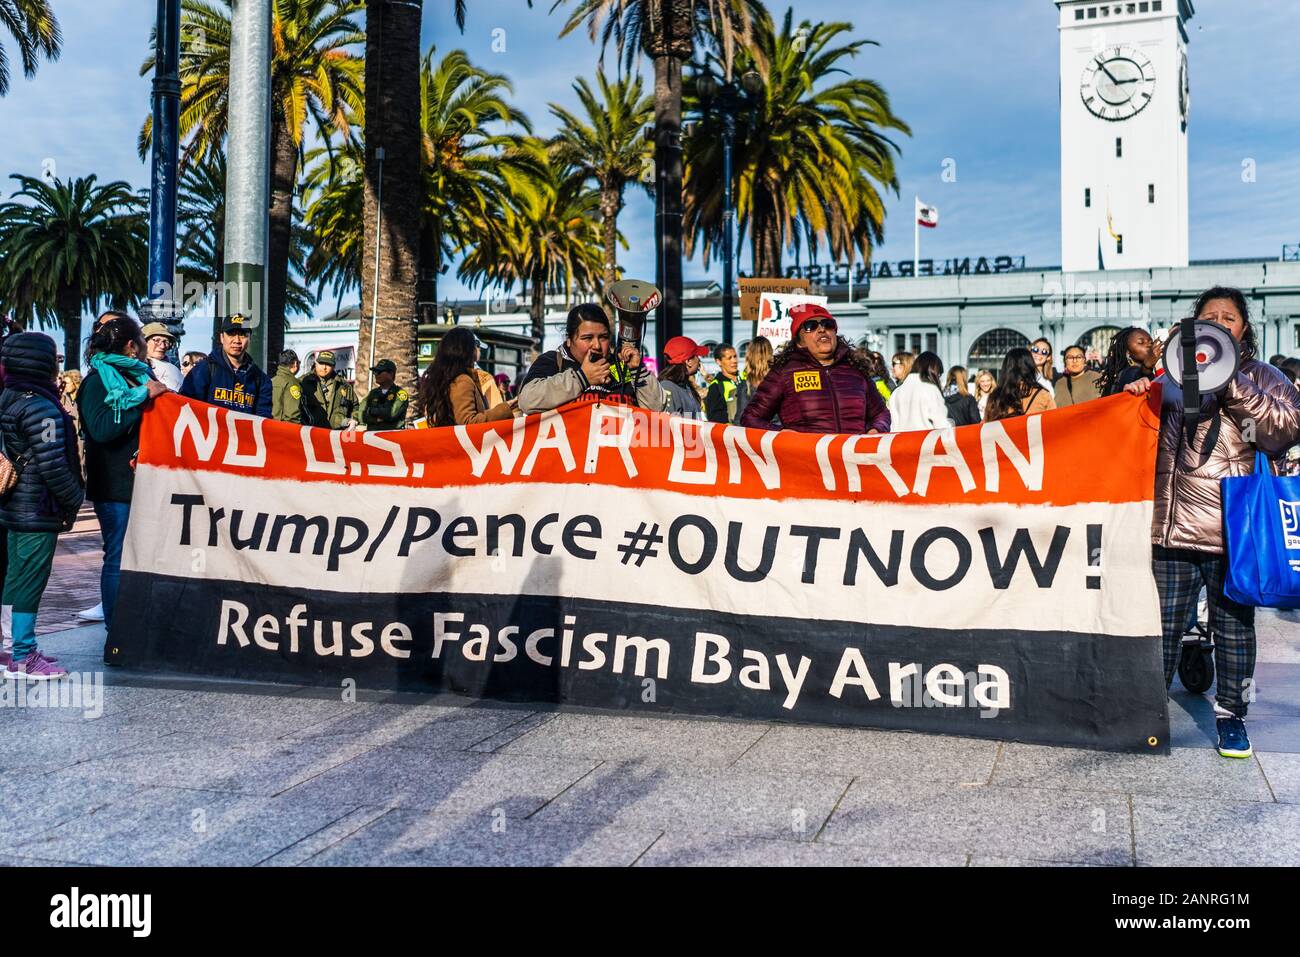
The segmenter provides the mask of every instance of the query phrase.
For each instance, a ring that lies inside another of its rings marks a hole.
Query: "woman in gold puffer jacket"
[[[1152,526],[1153,570],[1160,599],[1166,685],[1170,685],[1177,665],[1183,635],[1203,584],[1208,594],[1210,632],[1215,643],[1216,695],[1220,753],[1229,757],[1248,757],[1251,751],[1244,724],[1256,657],[1254,608],[1234,602],[1223,593],[1227,567],[1220,483],[1222,478],[1252,474],[1257,449],[1272,459],[1300,440],[1300,395],[1279,370],[1258,360],[1255,336],[1244,295],[1237,289],[1216,286],[1199,295],[1193,310],[1195,318],[1219,323],[1231,332],[1241,348],[1241,364],[1235,377],[1221,393],[1203,397],[1201,419],[1190,445],[1185,427],[1182,390],[1165,376],[1161,378],[1161,417]],[[1142,395],[1153,385],[1144,378],[1125,387],[1127,392]]]

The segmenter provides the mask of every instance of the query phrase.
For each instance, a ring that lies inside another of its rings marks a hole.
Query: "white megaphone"
[[[1167,375],[1182,388],[1184,420],[1189,444],[1194,448],[1194,438],[1201,416],[1201,398],[1204,393],[1216,394],[1226,388],[1238,371],[1240,354],[1237,342],[1226,328],[1216,323],[1187,317],[1181,320],[1166,341],[1163,354]],[[1217,440],[1218,418],[1217,412],[1205,444],[1211,448]]]
[[[1203,320],[1183,319],[1172,331],[1165,343],[1163,355],[1167,372],[1171,379],[1186,390],[1193,377],[1200,393],[1217,393],[1223,390],[1236,374],[1240,360],[1239,345],[1229,331],[1220,324]],[[1194,369],[1194,376],[1187,373]]]

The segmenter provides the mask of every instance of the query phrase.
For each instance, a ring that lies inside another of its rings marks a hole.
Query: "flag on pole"
[[[917,224],[929,228],[937,227],[939,220],[938,208],[924,204],[917,197],[916,204],[916,208]]]

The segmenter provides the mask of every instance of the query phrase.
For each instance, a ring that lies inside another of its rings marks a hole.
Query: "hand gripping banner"
[[[465,695],[621,709],[904,729],[1139,751],[1167,749],[1168,719],[1149,538],[1158,422],[1145,401],[1122,395],[1036,416],[946,430],[885,435],[819,435],[722,427],[605,403],[579,403],[542,415],[469,427],[349,434],[270,421],[166,394],[145,415],[113,637],[129,666],[253,679],[402,690],[451,690]]]

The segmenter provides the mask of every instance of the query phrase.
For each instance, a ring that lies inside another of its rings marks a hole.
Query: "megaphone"
[[[647,315],[659,305],[662,297],[657,287],[646,281],[635,279],[626,279],[612,284],[606,292],[606,298],[616,311],[618,319],[617,328],[617,343],[619,347],[627,343],[640,347],[643,338]]]
[[[1182,320],[1166,341],[1164,355],[1166,371],[1170,378],[1182,388],[1184,421],[1189,446],[1195,449],[1194,439],[1201,415],[1201,397],[1203,393],[1215,394],[1226,388],[1236,374],[1240,359],[1238,344],[1228,330],[1219,324],[1187,317]],[[1206,449],[1212,449],[1217,441],[1220,416],[1216,412],[1205,442]]]
[[[1186,391],[1187,380],[1191,379],[1187,372],[1194,368],[1196,383],[1201,393],[1217,393],[1223,390],[1234,377],[1239,367],[1240,353],[1238,343],[1225,327],[1217,323],[1201,320],[1183,319],[1166,340],[1163,354],[1167,373],[1171,379]]]

